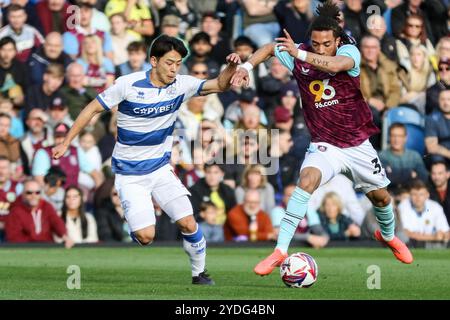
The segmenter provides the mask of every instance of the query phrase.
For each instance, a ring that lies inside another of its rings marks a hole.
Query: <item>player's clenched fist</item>
[[[245,68],[239,67],[234,74],[231,79],[230,81],[230,85],[239,87],[243,85],[246,87],[249,85],[249,73]]]
[[[58,145],[57,145],[53,148],[52,149],[52,155],[54,159],[58,159],[63,156],[66,152],[68,148],[69,147],[62,143]]]

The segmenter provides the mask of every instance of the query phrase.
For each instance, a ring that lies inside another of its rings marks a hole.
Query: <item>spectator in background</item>
[[[446,37],[441,38],[437,44],[436,47],[436,53],[437,61],[445,59],[449,60],[450,58],[450,37],[448,36],[444,36]]]
[[[92,25],[93,10],[94,6],[88,2],[81,2],[79,5],[79,24],[76,25],[63,34],[63,44],[64,52],[71,56],[74,59],[78,58],[82,52],[83,41],[85,37],[94,35],[99,36],[104,55],[110,59],[113,59],[114,54],[113,53],[112,42],[110,34],[104,31],[98,30]]]
[[[412,14],[406,19],[405,23],[404,28],[400,37],[396,41],[398,58],[399,64],[408,70],[410,70],[412,66],[411,55],[410,49],[413,46],[423,45],[426,49],[426,54],[427,58],[431,58],[435,56],[435,50],[433,46],[431,41],[427,37],[429,35],[425,29],[425,22],[423,16]]]
[[[204,177],[205,173],[204,167],[205,163],[204,158],[204,152],[202,148],[200,147],[194,147],[192,150],[193,169],[187,170],[183,178],[183,184],[188,188],[192,187],[197,181]]]
[[[260,194],[261,203],[260,204],[261,209],[265,212],[271,212],[275,206],[275,200],[274,189],[272,185],[268,182],[266,169],[261,165],[257,164],[247,166],[244,172],[241,180],[241,184],[235,189],[236,200],[238,204],[242,204],[244,201],[244,196],[248,190],[257,190]]]
[[[322,202],[319,213],[320,219],[322,226],[329,235],[330,240],[345,240],[353,238],[358,238],[361,234],[361,230],[359,226],[354,223],[352,219],[342,214],[343,206],[340,198],[336,193],[330,192],[325,195]]]
[[[123,13],[126,19],[129,28],[140,40],[144,37],[149,37],[153,35],[155,31],[149,7],[146,1],[140,0],[109,0],[105,8],[105,14],[110,17],[114,14],[119,13]]]
[[[261,201],[259,192],[256,190],[248,190],[245,194],[243,204],[240,204],[231,209],[224,226],[225,241],[252,241],[250,242],[273,240],[274,238],[274,231],[268,214],[261,209],[260,204]]]
[[[423,23],[423,29],[429,37],[431,39],[431,43],[434,43],[430,21],[425,12],[421,8],[422,0],[404,0],[403,3],[392,9],[391,20],[391,24],[393,35],[397,38],[401,38],[402,34],[405,30],[405,26],[409,17],[413,15],[422,17]]]
[[[254,42],[249,38],[245,36],[240,36],[235,39],[233,44],[235,53],[237,53],[241,59],[242,63],[245,63],[256,50],[256,46]],[[249,84],[248,88],[255,90],[259,87],[260,78],[264,77],[268,75],[268,71],[265,64],[261,62],[257,67],[253,68],[249,75]]]
[[[426,117],[425,128],[425,143],[427,152],[431,154],[431,160],[433,161],[445,160],[449,166],[450,162],[450,90],[442,90],[439,95],[439,111],[436,111]]]
[[[35,12],[42,27],[42,31],[45,36],[52,32],[57,32],[61,34],[67,31],[70,26],[69,24],[70,18],[74,11],[69,10],[69,4],[64,0],[44,0],[36,3],[36,7]]]
[[[439,60],[438,65],[438,74],[439,80],[433,86],[429,87],[426,91],[426,97],[425,114],[428,115],[435,111],[439,111],[439,93],[443,90],[450,90],[450,57],[448,58],[443,57]]]
[[[211,202],[205,202],[200,205],[200,216],[203,220],[199,225],[204,235],[205,239],[208,243],[215,242],[224,242],[224,235],[223,226],[216,223],[217,219],[217,207]]]
[[[161,1],[160,4],[155,4],[159,12],[159,16],[163,18],[167,15],[174,15],[180,18],[179,32],[182,39],[189,39],[196,30],[198,21],[196,13],[193,9],[191,5],[188,0],[179,0],[171,1]]]
[[[29,111],[34,108],[39,108],[45,111],[47,111],[55,98],[57,97],[61,97],[61,94],[59,90],[63,83],[64,79],[64,69],[62,65],[56,64],[50,64],[47,68],[44,73],[43,80],[42,84],[36,84],[30,87],[27,91],[25,99],[25,114],[28,114]]]
[[[11,164],[10,160],[4,156],[0,156],[0,244],[4,238],[4,225],[7,218],[10,212],[10,208],[17,198],[21,193],[23,189],[23,185],[17,181],[13,180],[11,176],[12,171]]]
[[[56,166],[52,166],[47,173],[44,178],[44,185],[43,189],[42,198],[51,203],[59,215],[61,215],[61,211],[63,207],[65,194],[65,190],[63,187],[65,183],[66,178],[66,174],[62,171],[60,167]]]
[[[269,175],[269,181],[272,186],[274,186],[275,194],[275,201],[278,205],[282,201],[285,188],[289,185],[296,184],[299,177],[300,162],[291,152],[293,145],[292,137],[290,132],[286,130],[280,130],[279,133],[274,136],[273,139],[270,151],[270,156],[275,159],[273,160],[278,162],[279,166],[276,174],[272,175]]]
[[[24,243],[29,242],[54,242],[53,236],[56,235],[63,239],[66,248],[71,248],[74,244],[73,240],[68,236],[63,220],[59,217],[51,204],[43,199],[41,195],[41,185],[36,180],[31,179],[24,181],[24,189],[22,195],[13,203],[5,226],[6,238],[7,242],[20,242]]]
[[[329,240],[328,236],[320,223],[319,217],[316,211],[311,212],[309,211],[301,221],[297,228],[293,238],[293,240],[300,241],[305,241],[314,248],[318,249],[326,246]],[[297,186],[294,184],[285,186],[282,202],[270,212],[271,221],[274,229],[275,238],[278,236],[280,223],[285,213],[288,201]]]
[[[429,199],[429,193],[424,182],[419,180],[411,181],[410,190],[410,199],[406,199],[401,202],[398,209],[406,233],[409,238],[419,244],[421,243],[425,245],[425,247],[432,246],[432,242],[448,242],[450,236],[449,231],[449,226],[442,207],[436,202]]]
[[[105,13],[104,12],[103,13],[106,0],[100,0],[100,2],[96,0],[83,0],[80,2],[87,2],[94,6],[91,21],[92,25],[95,29],[100,30],[106,32],[110,32],[111,30],[111,25],[109,20]]]
[[[95,216],[97,223],[99,240],[108,242],[109,241],[124,241],[128,236],[126,230],[126,221],[125,221],[123,209],[121,205],[117,190],[113,187],[110,192],[108,197],[107,197],[102,201],[101,205],[96,208],[95,212]]]
[[[11,117],[4,113],[0,113],[0,156],[5,156],[12,162],[13,178],[18,179],[23,175],[23,164],[21,147],[19,139],[14,138],[9,134],[11,123]]]
[[[286,29],[291,36],[295,43],[304,43],[308,41],[308,37],[307,32],[313,16],[313,13],[311,9],[311,0],[284,0],[282,1],[278,1],[273,10],[281,29],[282,30]]]
[[[254,106],[258,108],[257,104],[259,100],[256,94],[256,91],[250,88],[242,88],[237,101],[229,105],[226,109],[224,117],[223,124],[226,129],[232,129],[241,121],[244,111]],[[264,112],[260,112],[260,118],[259,123],[266,126],[268,122]]]
[[[280,34],[280,27],[274,14],[273,10],[278,1],[274,0],[270,0],[263,2],[256,0],[242,0],[244,35],[254,40],[258,48],[268,43],[270,43]]]
[[[169,14],[164,16],[161,23],[161,32],[159,33],[178,38],[185,44],[186,48],[188,48],[188,45],[185,40],[181,37],[180,32],[180,28],[181,18],[175,15]]]
[[[234,193],[234,190],[223,182],[224,173],[222,167],[215,163],[207,163],[205,166],[205,177],[202,178],[189,189],[191,195],[190,199],[193,206],[193,211],[197,220],[199,215],[201,202],[212,201],[216,206],[218,210],[217,220],[217,224],[222,225],[225,223],[228,211],[236,205],[236,201]]]
[[[114,54],[113,62],[116,66],[127,62],[128,58],[128,54],[127,49],[128,45],[134,42],[139,40],[139,37],[134,34],[128,30],[127,25],[126,19],[123,13],[117,13],[110,16],[111,26],[111,34],[112,46]]]
[[[86,81],[83,67],[81,64],[74,62],[67,67],[66,74],[67,83],[61,88],[61,93],[64,97],[67,103],[69,109],[69,113],[72,119],[76,119],[83,108],[91,101],[97,97],[97,93],[94,89],[85,86]]]
[[[19,139],[21,139],[24,135],[25,134],[22,119],[18,117],[16,112],[14,109],[14,105],[10,98],[5,98],[0,95],[0,113],[4,113],[9,115],[11,118],[11,125],[9,133],[10,133],[12,137]]]
[[[421,156],[417,151],[408,149],[405,148],[407,137],[407,130],[404,124],[398,123],[394,123],[389,128],[389,139],[390,147],[387,149],[380,152],[379,157],[382,164],[391,183],[388,187],[393,189],[406,187],[410,180],[417,178],[423,181],[428,181],[428,173]]]
[[[48,131],[52,137],[53,135],[53,130],[57,123],[63,123],[71,127],[74,122],[70,117],[68,109],[67,104],[63,97],[57,97],[53,99],[53,100],[48,110],[49,117],[46,125],[47,133]],[[78,142],[78,138],[76,141]]]
[[[85,80],[86,81],[85,85],[94,89],[99,93],[103,91],[111,85],[113,84],[115,77],[115,70],[112,61],[104,55],[100,38],[95,35],[89,35],[84,37],[83,42],[83,48],[81,53],[81,57],[76,60],[77,63],[81,64],[86,75]]]
[[[147,71],[151,69],[152,65],[146,61],[147,54],[146,51],[146,45],[142,42],[131,42],[127,48],[127,61],[121,64],[116,67],[116,78],[125,75],[135,72],[142,71]]]
[[[86,157],[86,161],[90,162],[91,165],[95,171],[100,172],[102,171],[102,160],[100,152],[97,146],[97,142],[94,136],[91,132],[87,131],[82,131],[79,136],[79,143],[81,148],[84,152]],[[81,171],[79,177],[79,181],[81,185],[88,186],[92,185],[92,180],[91,176],[87,173]]]
[[[42,47],[37,48],[37,50],[31,54],[30,58],[28,61],[28,67],[30,71],[31,75],[31,84],[41,84],[43,81],[43,77],[46,70],[49,64],[59,64],[64,66],[64,70],[73,61],[67,54],[63,52],[63,46],[62,37],[59,33],[55,32],[51,32],[46,36],[45,41]]]
[[[68,236],[76,243],[94,243],[98,242],[97,225],[95,220],[91,213],[85,212],[85,209],[83,199],[83,194],[82,190],[75,186],[71,186],[66,189],[64,200],[64,204],[61,211],[61,217],[66,226]]]
[[[372,111],[378,115],[388,108],[396,107],[400,100],[401,87],[396,64],[390,60],[381,52],[380,41],[375,36],[367,35],[362,38],[361,45],[361,70],[360,74],[361,82],[361,90],[365,99],[371,107]],[[380,124],[380,118],[377,123]]]
[[[280,93],[283,86],[291,80],[290,75],[290,71],[280,62],[278,58],[274,57],[271,61],[269,72],[267,76],[261,78],[259,82],[260,85],[257,91],[258,91],[262,104],[264,110],[273,110],[276,106],[278,101],[278,97]]]
[[[0,92],[3,96],[11,99],[16,107],[20,109],[23,105],[24,101],[24,94],[27,90],[29,86],[29,74],[26,65],[16,59],[17,50],[15,41],[10,37],[5,37],[0,39]]]
[[[435,201],[443,207],[447,220],[450,225],[450,190],[449,185],[450,173],[447,164],[443,161],[432,163],[430,171],[430,182],[428,186],[428,189],[430,193],[430,199]]]
[[[212,59],[211,54],[212,46],[210,37],[207,33],[203,32],[199,32],[193,36],[189,43],[190,53],[189,57],[186,59],[185,63],[188,69],[191,70],[194,63],[199,62],[203,62],[208,65],[209,75],[211,79],[217,77],[220,71],[220,65],[216,61]]]
[[[41,46],[45,40],[39,31],[32,26],[26,24],[27,16],[24,8],[18,5],[10,5],[8,8],[8,16],[9,24],[0,29],[0,38],[10,37],[16,42],[17,54],[16,58],[21,62],[25,63],[31,55],[32,50]]]
[[[34,159],[35,152],[41,148],[49,146],[53,144],[53,137],[51,133],[46,129],[46,125],[49,119],[48,115],[41,109],[37,108],[33,108],[28,114],[26,122],[28,129],[25,135],[21,142],[21,146],[27,159],[28,167],[25,171],[29,172]]]
[[[216,12],[206,12],[202,15],[201,26],[201,31],[207,33],[210,37],[210,41],[212,48],[210,56],[219,66],[224,64],[226,61],[226,56],[232,52],[230,46],[230,41],[229,37],[221,35],[222,25],[219,17]]]
[[[54,146],[62,143],[70,128],[64,122],[56,125],[54,132],[54,145],[43,148],[36,152],[32,168],[32,174],[39,183],[44,186],[44,178],[51,166],[58,166],[66,173],[67,177],[66,182],[64,186],[65,188],[72,185],[78,186],[79,172],[82,171],[89,173],[97,186],[101,185],[103,178],[100,172],[94,170],[92,165],[86,158],[84,151],[78,147],[71,146],[64,156],[57,160],[53,159],[51,151]]]
[[[43,33],[42,23],[39,17],[36,13],[37,7],[35,1],[23,0],[9,0],[3,1],[2,10],[3,15],[0,12],[0,20],[3,26],[5,26],[9,24],[7,12],[10,5],[18,5],[24,7],[27,15],[27,19],[26,23],[36,28],[39,32]]]
[[[398,57],[396,46],[396,39],[392,36],[387,33],[387,29],[386,22],[383,16],[375,14],[373,14],[368,17],[367,21],[368,31],[371,35],[375,36],[380,42],[381,52],[390,60],[397,63]]]
[[[367,26],[367,18],[368,18],[367,14],[363,9],[363,0],[345,0],[345,6],[342,11],[344,16],[345,24],[345,28],[351,32],[351,36],[355,39],[358,44],[363,36],[368,33]]]
[[[428,88],[435,84],[436,80],[432,67],[428,59],[425,47],[421,45],[413,45],[410,49],[411,69],[409,69],[406,76],[401,76],[403,87],[400,103],[414,104],[421,114],[425,114],[426,92],[427,88]]]

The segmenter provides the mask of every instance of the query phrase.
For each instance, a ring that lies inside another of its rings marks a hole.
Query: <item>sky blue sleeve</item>
[[[103,61],[103,65],[105,69],[106,73],[113,74],[115,73],[115,70],[113,62],[109,59],[108,58],[104,58]]]
[[[360,70],[361,56],[359,51],[356,46],[352,45],[344,45],[340,47],[339,47],[335,55],[346,56],[353,59],[354,61],[354,67],[351,69],[347,71],[350,76],[355,77],[359,76],[360,72]]]
[[[275,46],[274,52],[276,57],[280,60],[281,63],[285,66],[291,71],[293,71],[294,67],[294,57],[291,56],[288,52],[284,51],[280,52],[278,46]]]
[[[104,53],[112,52],[113,51],[112,44],[112,39],[109,33],[105,32],[104,35],[104,40],[103,47]]]
[[[65,32],[63,35],[63,44],[64,52],[69,55],[78,55],[79,47],[78,41],[76,37],[72,34],[69,32]]]
[[[49,168],[50,170],[51,164],[50,159],[47,153],[44,149],[39,149],[36,153],[33,161],[32,170],[32,175],[35,176],[45,176],[48,172]]]
[[[80,171],[84,172],[89,174],[90,173],[94,170],[94,168],[88,159],[84,151],[79,147],[77,149],[78,160],[79,160]]]

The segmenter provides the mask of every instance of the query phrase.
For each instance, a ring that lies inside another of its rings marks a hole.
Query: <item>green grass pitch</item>
[[[450,252],[446,250],[412,250],[416,260],[410,265],[404,265],[397,261],[388,249],[379,248],[335,248],[316,250],[305,248],[291,248],[289,252],[304,251],[310,254],[316,259],[319,269],[318,281],[309,289],[294,289],[285,287],[280,279],[278,268],[268,277],[257,277],[252,271],[253,266],[267,254],[271,252],[272,248],[224,248],[208,247],[207,267],[216,282],[216,286],[192,286],[188,260],[182,248],[152,246],[143,248],[76,248],[69,250],[58,248],[29,248],[25,249],[9,248],[0,248],[0,299],[204,299],[268,299],[272,300],[291,299],[450,299]],[[66,285],[69,275],[67,269],[69,265],[79,265],[81,272],[81,290],[69,290]],[[370,265],[378,265],[381,272],[381,289],[368,290],[367,279],[372,275],[366,272]]]

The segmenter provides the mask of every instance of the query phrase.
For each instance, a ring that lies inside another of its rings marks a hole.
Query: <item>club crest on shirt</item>
[[[310,69],[306,68],[305,69],[302,65],[301,68],[301,73],[305,74],[306,75],[309,73]]]
[[[6,195],[6,200],[11,203],[15,201],[16,199],[16,194],[13,192],[8,192]]]
[[[169,86],[166,90],[167,95],[175,95],[176,93],[176,88],[173,86]]]
[[[69,158],[70,164],[73,166],[77,165],[78,161],[76,157],[77,156],[71,155]]]
[[[327,149],[327,147],[322,145],[318,145],[318,150],[322,152],[325,152]]]

